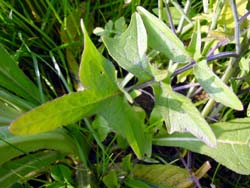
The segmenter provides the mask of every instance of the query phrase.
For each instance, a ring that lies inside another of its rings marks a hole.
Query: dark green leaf
[[[0,48],[0,58],[1,56],[0,65],[0,86],[16,94],[37,105],[41,103],[40,98],[39,91],[37,87],[34,84],[22,71],[8,53],[1,45]]]
[[[109,124],[109,126],[119,134],[126,138],[128,142],[136,154],[138,158],[143,158],[146,150],[147,149],[145,145],[146,141],[145,139],[144,128],[144,118],[139,118],[138,114],[134,110],[124,99],[124,98],[120,96],[112,97],[112,101],[109,102],[100,113],[106,120]],[[150,144],[150,151],[151,149],[151,142]]]

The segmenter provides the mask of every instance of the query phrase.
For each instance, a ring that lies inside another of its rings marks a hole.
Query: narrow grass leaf
[[[156,96],[156,107],[161,114],[166,124],[169,133],[171,134],[175,132],[188,132],[195,136],[206,144],[211,147],[216,147],[216,138],[213,132],[208,124],[195,107],[189,99],[182,95],[173,91],[164,84],[162,84],[161,88],[156,86],[154,89]]]
[[[243,110],[243,106],[241,102],[238,98],[228,86],[216,75],[211,71],[206,62],[207,61],[201,61],[194,66],[194,74],[196,78],[200,84],[203,88],[209,95],[212,98],[217,102],[219,102],[226,106],[230,107],[236,110]]]
[[[221,122],[210,125],[217,138],[217,148],[211,148],[204,144],[198,139],[188,134],[176,134],[165,136],[160,136],[154,139],[153,142],[154,144],[164,146],[173,146],[185,148],[194,152],[206,155],[213,158],[218,162],[230,169],[240,174],[250,175],[250,141],[250,118],[241,118],[226,122]]]
[[[147,32],[148,36],[148,46],[159,51],[163,53],[167,57],[172,60],[179,63],[185,63],[191,60],[190,56],[186,50],[183,44],[178,38],[167,26],[167,25],[155,16],[142,7],[138,6],[137,10],[141,16]]]
[[[148,80],[152,77],[150,71],[150,67],[148,61],[146,57],[147,43],[147,34],[141,18],[138,13],[133,13],[130,24],[127,30],[118,37],[112,38],[105,36],[102,38],[104,43],[107,48],[109,53],[116,61],[119,65],[125,69],[133,74],[140,79],[144,80]]]
[[[21,181],[27,181],[28,178],[32,179],[32,173],[35,171],[39,171],[41,172],[46,169],[44,167],[49,166],[54,162],[61,158],[62,158],[62,154],[56,151],[41,151],[37,153],[33,153],[23,157],[16,160],[9,161],[0,167],[0,183],[2,187],[15,187],[14,183]]]
[[[39,90],[38,89],[35,85],[22,71],[8,53],[1,45],[0,47],[0,54],[1,58],[0,63],[0,86],[14,93],[19,96],[20,96],[33,103],[37,105],[41,103],[40,98]]]

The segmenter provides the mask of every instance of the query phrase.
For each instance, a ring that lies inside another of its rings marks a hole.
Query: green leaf
[[[33,134],[45,132],[53,130],[64,125],[68,125],[77,121],[83,118],[83,117],[87,117],[96,113],[101,107],[106,105],[104,104],[113,97],[114,93],[102,93],[98,91],[90,90],[84,90],[86,91],[77,92],[68,94],[46,103],[28,112],[21,116],[10,125],[9,129],[13,134],[20,135]]]
[[[15,119],[22,114],[21,113],[20,111],[19,111],[11,105],[5,102],[2,102],[0,99],[0,126],[7,126]]]
[[[119,188],[120,186],[118,182],[118,179],[115,171],[110,171],[107,175],[103,177],[103,181],[106,187],[109,188]]]
[[[211,71],[207,64],[205,60],[198,63],[194,66],[194,74],[196,78],[200,84],[203,88],[209,95],[212,98],[217,102],[219,102],[226,106],[230,107],[236,110],[243,110],[243,106],[241,102],[238,98],[228,86],[216,75]]]
[[[186,188],[191,187],[192,185],[192,180],[190,179],[190,175],[188,171],[179,167],[172,165],[168,164],[160,165],[162,164],[150,165],[137,164],[134,168],[132,172],[133,172],[135,178],[137,178],[141,179],[150,184],[152,184],[157,185],[153,187],[157,187],[160,186],[165,187]]]
[[[229,0],[225,0],[224,5],[219,18],[217,21],[217,23],[227,27],[228,28],[232,29],[235,28],[235,24],[232,9]],[[239,17],[244,15],[246,10],[247,2],[246,0],[237,0],[235,1],[237,9],[237,10]]]
[[[118,90],[118,86],[116,84],[116,79],[115,70],[111,62],[104,58],[96,48],[89,37],[83,23],[81,22],[82,29],[84,34],[84,51],[82,57],[79,74],[80,74],[80,79],[83,85],[86,89],[93,89],[97,90],[104,95],[106,94],[104,93],[110,93],[114,92]]]
[[[147,42],[147,34],[145,28],[141,19],[140,15],[135,12],[132,16],[130,24],[127,30],[123,34],[118,37],[113,38],[105,37],[102,38],[104,43],[107,48],[109,53],[116,61],[120,66],[130,72],[136,76],[140,79],[144,80],[148,80],[152,77],[150,71],[150,66],[146,58]]]
[[[25,75],[5,49],[1,46],[0,47],[0,58],[1,56],[0,65],[0,86],[22,97],[28,101],[32,102],[32,103],[37,105],[41,103],[40,98],[39,91],[38,89],[30,79]]]
[[[179,63],[184,63],[191,60],[190,56],[186,50],[183,44],[173,32],[168,28],[166,24],[149,12],[142,7],[138,6],[137,10],[141,16],[147,32],[148,36],[148,46],[159,51],[163,53],[167,57],[172,60]]]
[[[180,94],[175,92],[168,86],[162,83],[161,87],[157,86],[154,87],[156,98],[156,109],[158,109],[162,116],[166,124],[169,133],[171,134],[174,132],[188,132],[192,134],[198,138],[211,147],[216,147],[216,139],[213,132],[208,124],[198,111],[190,100],[184,96]]]
[[[67,166],[63,164],[58,164],[54,166],[53,167],[51,170],[51,177],[55,180],[59,182],[61,182],[65,184],[65,183],[68,184],[72,184],[73,181],[72,178],[73,173],[71,169]]]
[[[32,152],[44,149],[51,150],[55,150],[61,152],[59,153],[68,154],[73,154],[77,155],[77,149],[74,142],[67,132],[62,129],[57,130],[46,133],[36,134],[38,135],[18,136],[14,136],[7,131],[1,127],[1,132],[5,131],[0,136],[1,136],[0,141],[0,151],[5,154],[4,155],[0,155],[0,165],[12,159],[22,155],[27,154],[30,152]]]
[[[143,118],[138,118],[140,117],[136,111],[124,100],[124,97],[118,96],[114,97],[113,97],[111,101],[105,105],[104,109],[100,112],[101,116],[105,118],[111,128],[117,133],[121,135],[126,138],[128,142],[136,154],[138,158],[142,159],[144,157],[145,151],[149,148],[144,148],[149,145],[151,151],[151,143],[146,145],[145,147],[146,139],[145,141],[144,126],[144,121],[145,117]]]
[[[217,148],[211,148],[201,142],[196,138],[188,134],[176,134],[165,136],[161,136],[153,140],[153,144],[164,146],[172,146],[185,148],[194,152],[206,155],[213,158],[218,162],[230,169],[240,174],[249,175],[250,173],[250,141],[250,118],[244,118],[240,119],[235,119],[231,121],[227,122],[221,122],[213,124],[211,126],[217,138]]]
[[[13,160],[7,162],[1,166],[0,167],[0,185],[3,187],[9,187],[17,182],[22,181],[27,181],[27,178],[28,179],[35,178],[31,176],[34,175],[39,171],[40,172],[46,171],[48,166],[49,166],[54,162],[61,158],[61,154],[60,154],[56,151],[49,151],[43,152],[45,151],[40,151],[37,153],[33,153],[23,157]],[[36,172],[35,174],[32,172]]]
[[[200,21],[198,18],[196,21],[195,27],[194,27],[192,36],[191,40],[189,44],[188,50],[192,55],[195,60],[199,59],[201,56],[202,43],[201,34]]]

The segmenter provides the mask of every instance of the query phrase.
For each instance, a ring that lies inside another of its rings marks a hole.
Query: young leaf
[[[206,62],[207,61],[201,61],[194,66],[194,74],[196,78],[200,84],[203,88],[209,95],[212,98],[217,102],[219,102],[226,106],[230,107],[237,110],[243,110],[243,107],[241,102],[238,98],[229,87],[218,78],[209,68]]]
[[[148,36],[148,43],[149,47],[153,48],[161,52],[165,55],[170,59],[176,62],[180,63],[184,63],[191,60],[190,56],[186,50],[183,44],[178,38],[167,26],[167,25],[160,20],[152,14],[142,7],[138,6],[137,10],[141,16],[147,32]]]
[[[81,26],[83,31],[84,37],[84,51],[82,55],[82,57],[79,74],[80,74],[80,79],[84,87],[88,89],[94,89],[103,94],[107,92],[108,93],[113,92],[118,90],[118,87],[115,82],[116,78],[115,74],[115,70],[111,62],[104,58],[96,48],[89,37],[85,27],[84,26],[83,22],[81,22]]]
[[[149,145],[151,151],[151,144],[152,143],[148,144],[145,139],[144,128],[144,117],[142,118],[138,115],[132,107],[128,105],[128,103],[124,101],[124,98],[120,96],[115,96],[117,97],[113,97],[111,101],[107,103],[103,110],[100,112],[101,116],[105,118],[111,128],[116,132],[126,138],[128,142],[136,154],[138,158],[142,159],[144,156],[146,150],[150,150],[146,147]],[[147,143],[146,145],[144,144]]]
[[[198,139],[188,134],[178,134],[178,133],[171,135],[165,136],[161,136],[153,140],[153,144],[164,146],[172,146],[185,148],[192,151],[209,156],[216,160],[218,162],[230,169],[240,174],[249,175],[250,173],[250,144],[249,140],[250,130],[250,118],[244,118],[240,119],[235,119],[231,121],[227,122],[221,122],[210,125],[215,134],[217,138],[217,148],[211,148],[204,144]]]
[[[123,34],[118,37],[112,38],[105,36],[102,38],[105,45],[108,50],[109,54],[114,58],[119,65],[136,76],[140,79],[144,80],[148,80],[151,78],[150,67],[148,62],[146,58],[147,42],[147,34],[141,18],[139,14],[135,13],[131,17],[131,22],[128,28]]]
[[[72,93],[63,96],[52,101],[50,101],[26,113],[13,122],[10,126],[9,129],[13,134],[22,135],[39,133],[53,130],[59,127],[73,123],[85,117],[92,115],[98,111],[108,100],[112,98],[114,93],[105,94],[97,91],[91,90],[87,90],[79,92]]]
[[[161,87],[157,86],[154,87],[156,98],[156,109],[158,109],[162,116],[166,124],[169,133],[171,134],[174,132],[188,132],[192,134],[198,138],[211,147],[216,147],[216,138],[213,132],[210,127],[200,113],[195,107],[189,99],[182,95],[175,92],[169,87],[162,83]]]
[[[0,65],[0,86],[22,97],[28,101],[32,102],[32,103],[37,105],[41,103],[40,98],[39,91],[37,87],[35,85],[22,71],[8,53],[1,45],[0,47],[0,58],[1,56]]]

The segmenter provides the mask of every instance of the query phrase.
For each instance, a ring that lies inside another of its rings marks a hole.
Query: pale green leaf
[[[205,120],[200,113],[189,99],[182,95],[173,91],[169,87],[162,83],[161,87],[157,86],[154,87],[156,98],[156,107],[161,114],[166,124],[169,133],[171,134],[175,132],[188,132],[192,134],[198,138],[211,147],[216,147],[216,139],[213,132],[208,124]]]
[[[186,62],[191,60],[190,56],[186,50],[183,44],[178,38],[167,26],[167,25],[155,16],[142,7],[138,6],[137,10],[141,16],[147,32],[148,36],[148,43],[149,47],[150,47],[157,50],[161,52],[165,55],[170,59],[176,62],[182,63],[186,63]]]
[[[201,34],[200,21],[198,18],[196,21],[195,27],[194,27],[192,36],[191,40],[189,44],[188,50],[192,55],[195,60],[196,60],[201,57],[201,51],[202,47],[201,44],[202,46]]]
[[[18,66],[17,64],[8,53],[1,45],[0,47],[0,58],[1,56],[0,63],[0,86],[22,97],[28,101],[32,102],[32,103],[37,105],[41,103],[40,98],[39,90],[38,89],[35,85],[22,71]]]
[[[120,184],[119,186],[117,175],[115,171],[114,170],[110,170],[112,171],[109,171],[109,173],[103,177],[103,181],[107,188],[120,188]]]
[[[224,27],[224,25],[228,28],[232,29],[235,28],[234,17],[233,18],[233,13],[230,2],[229,0],[225,0],[224,5],[219,18],[218,17],[217,23],[223,25]],[[247,2],[246,0],[235,0],[236,5],[238,14],[239,16],[243,16],[246,10]]]
[[[134,167],[133,172],[134,176],[150,184],[152,184],[156,185],[155,187],[161,186],[164,187],[185,188],[191,187],[193,183],[191,179],[190,180],[190,175],[188,171],[179,167],[173,165],[167,164],[162,165],[160,164],[148,165],[138,164]]]
[[[20,117],[11,124],[9,128],[12,133],[19,135],[34,134],[53,130],[59,127],[73,123],[83,118],[83,117],[87,117],[95,113],[105,104],[108,99],[110,100],[114,93],[109,93],[109,95],[102,93],[98,91],[90,90],[86,90],[80,92],[72,93],[63,96],[52,101],[50,101],[26,113]]]
[[[211,127],[215,134],[217,138],[217,148],[211,148],[204,144],[198,139],[188,134],[176,134],[158,137],[153,140],[153,144],[164,146],[171,146],[182,147],[198,153],[203,154],[209,156],[228,168],[240,174],[250,175],[250,123],[250,118],[244,118],[240,119],[236,119],[228,122],[221,122],[213,124]]]
[[[132,16],[130,24],[127,30],[123,34],[118,37],[113,38],[105,37],[102,38],[104,43],[107,48],[109,53],[116,61],[119,65],[136,76],[140,79],[147,80],[151,78],[150,67],[146,57],[147,43],[147,34],[145,28],[141,19],[140,15],[135,12]]]
[[[93,89],[97,90],[105,95],[104,93],[108,93],[113,92],[118,90],[118,86],[117,86],[115,81],[116,79],[115,70],[111,62],[104,58],[96,48],[89,37],[83,23],[81,21],[82,28],[84,35],[84,51],[82,55],[82,57],[79,74],[80,74],[80,79],[83,85],[86,89]]]
[[[136,154],[138,158],[142,159],[144,156],[146,150],[150,150],[146,147],[149,145],[151,151],[151,143],[145,145],[145,143],[147,143],[145,139],[144,128],[144,121],[145,117],[140,118],[142,114],[138,115],[138,114],[124,99],[124,98],[120,96],[115,96],[117,97],[113,97],[111,101],[105,105],[104,109],[100,112],[101,116],[105,118],[111,128],[117,133],[121,135],[125,138],[126,138],[128,142]]]
[[[198,62],[194,67],[194,74],[196,78],[200,84],[203,88],[209,95],[212,98],[217,102],[219,102],[226,106],[230,107],[237,110],[243,110],[243,107],[241,102],[238,98],[228,86],[216,75],[211,71],[207,64],[205,60],[204,61]]]

